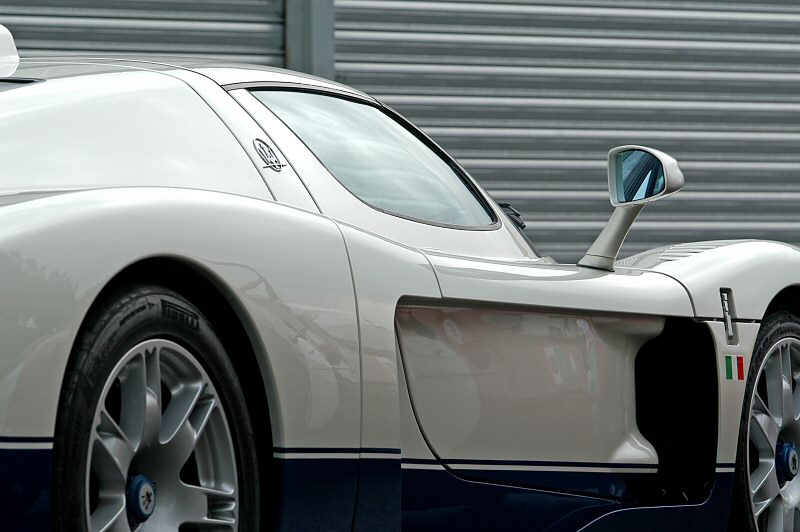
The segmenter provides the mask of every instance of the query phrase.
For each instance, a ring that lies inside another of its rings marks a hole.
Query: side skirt
[[[546,530],[551,532],[641,530],[662,531],[683,530],[722,531],[726,529],[732,483],[732,472],[718,472],[715,476],[715,484],[708,499],[700,504],[665,506],[643,506],[618,500],[481,482],[457,477],[434,460],[400,459],[400,451],[389,449],[276,449],[275,456],[280,465],[283,490],[279,529],[288,531],[303,530],[491,530]],[[572,479],[581,472],[552,472]],[[601,473],[591,473],[593,481],[604,483]],[[607,481],[613,482],[615,474],[609,473]]]

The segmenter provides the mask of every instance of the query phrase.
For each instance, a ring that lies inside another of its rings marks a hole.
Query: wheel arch
[[[800,316],[800,285],[790,285],[778,292],[770,301],[764,313],[763,319],[772,314],[779,311],[787,311],[792,313],[797,316]]]
[[[75,342],[79,341],[95,309],[114,294],[136,284],[155,284],[174,291],[191,301],[209,321],[229,355],[236,352],[239,356],[230,357],[248,404],[266,404],[266,409],[251,409],[252,424],[259,452],[260,478],[274,480],[262,485],[262,504],[268,519],[276,515],[271,506],[276,499],[273,495],[278,488],[277,469],[272,458],[273,438],[276,428],[272,425],[279,420],[271,406],[275,404],[269,394],[270,389],[275,390],[269,383],[274,377],[249,314],[240,306],[227,285],[218,275],[201,265],[182,257],[162,255],[144,258],[130,264],[115,274],[99,291],[83,317]],[[258,417],[266,411],[266,422]],[[73,360],[74,344],[68,364]]]

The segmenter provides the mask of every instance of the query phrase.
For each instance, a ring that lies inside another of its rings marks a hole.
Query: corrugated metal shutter
[[[11,29],[22,56],[80,53],[86,52],[99,54],[122,53],[184,55],[225,59],[231,61],[280,66],[284,64],[284,0],[32,0],[28,1],[12,0],[0,3],[0,23]]]
[[[800,7],[792,0],[764,2],[753,1],[619,0],[506,1],[502,3],[467,1],[336,0],[336,65],[339,80],[369,92],[401,111],[451,151],[498,200],[509,201],[525,214],[531,236],[542,251],[564,261],[577,261],[603,226],[611,210],[606,193],[605,155],[612,146],[631,143],[650,145],[678,157],[689,183],[681,194],[647,208],[631,232],[623,255],[661,244],[704,239],[759,238],[800,242],[800,33]]]

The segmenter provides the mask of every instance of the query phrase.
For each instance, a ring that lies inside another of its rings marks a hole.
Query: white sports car
[[[674,245],[615,262],[625,235],[644,204],[679,191],[684,180],[676,160],[654,149],[625,145],[609,153],[609,182],[614,215],[579,265],[558,264],[538,254],[522,232],[523,220],[510,206],[496,204],[453,158],[396,113],[362,92],[331,82],[277,69],[192,62],[43,57],[20,61],[9,32],[0,28],[0,529],[17,531],[370,530],[749,530],[800,530],[800,387],[800,249],[776,242],[722,241]]]

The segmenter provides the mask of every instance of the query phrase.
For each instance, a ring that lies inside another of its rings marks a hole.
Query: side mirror
[[[610,271],[614,271],[614,263],[628,232],[638,215],[647,203],[666,197],[679,191],[684,186],[684,176],[675,159],[664,152],[647,147],[627,145],[614,148],[608,153],[608,168],[609,190],[611,202],[615,209],[603,230],[582,259],[577,263],[581,266]]]
[[[620,146],[609,151],[608,158],[608,174],[610,199],[613,206],[620,207],[639,205],[660,199],[679,191],[684,186],[684,176],[675,159],[667,154],[658,150],[640,146]]]

